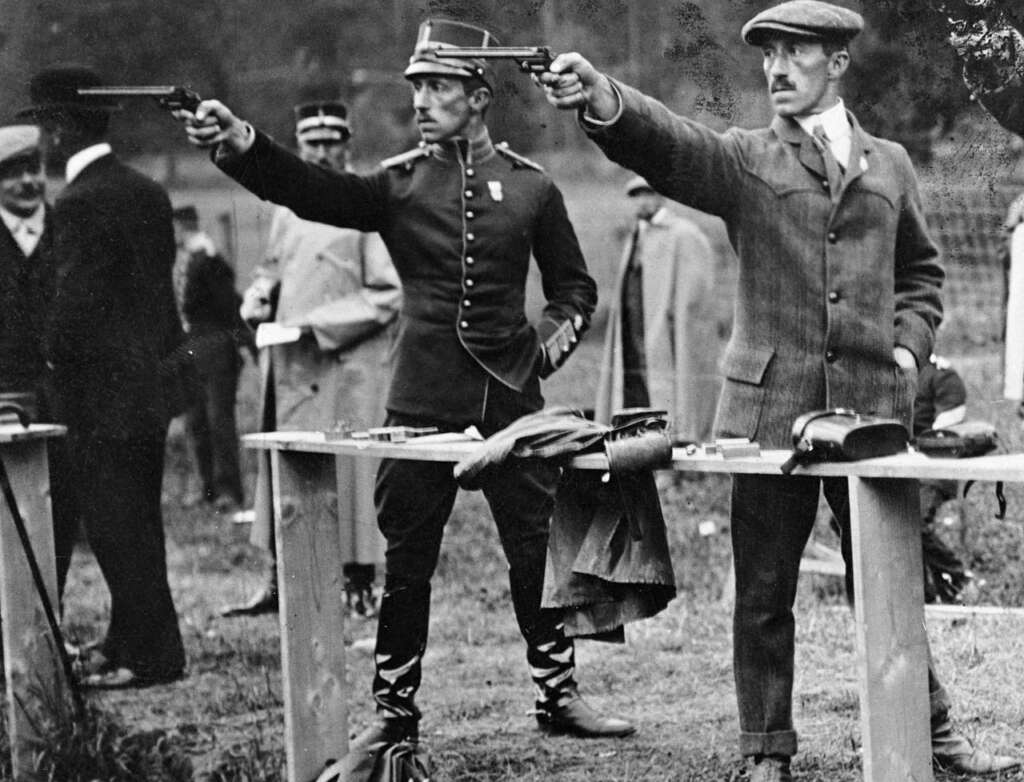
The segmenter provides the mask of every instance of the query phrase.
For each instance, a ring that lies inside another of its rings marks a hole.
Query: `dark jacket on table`
[[[852,147],[842,189],[836,201],[831,200],[823,162],[809,135],[793,120],[776,117],[770,127],[756,130],[731,129],[721,134],[671,112],[660,103],[627,86],[616,84],[624,100],[621,118],[610,126],[585,128],[610,159],[642,175],[664,196],[723,218],[740,261],[733,332],[723,360],[725,380],[714,425],[719,436],[746,436],[766,447],[789,448],[792,422],[804,412],[829,407],[843,407],[901,419],[909,426],[917,372],[900,369],[892,356],[895,345],[908,347],[921,367],[927,362],[942,311],[939,293],[944,276],[935,244],[929,238],[914,171],[903,147],[865,133],[851,114]]]
[[[6,226],[0,223],[0,392],[37,393],[44,374],[43,337],[47,308],[47,279],[52,270],[52,211],[46,206],[44,228],[37,245],[30,256],[26,257]]]
[[[524,312],[525,286],[532,251],[541,273],[546,304],[543,315],[558,323],[580,316],[585,328],[596,303],[596,286],[588,274],[560,192],[548,176],[531,163],[494,147],[488,138],[427,146],[384,162],[382,168],[368,175],[332,171],[304,162],[260,132],[246,155],[217,160],[221,168],[256,195],[288,207],[304,219],[380,234],[399,274],[404,292],[387,407],[390,412],[459,424],[478,419],[486,406],[490,384],[498,382],[520,393],[540,408],[539,371],[542,363],[541,342]]]
[[[47,356],[52,365],[61,419],[84,436],[100,435],[117,439],[163,439],[168,417],[158,370],[161,359],[184,339],[175,305],[171,275],[175,252],[170,203],[166,192],[156,183],[122,164],[112,153],[89,164],[63,191],[54,206],[54,254],[57,266],[56,287],[47,337]]]

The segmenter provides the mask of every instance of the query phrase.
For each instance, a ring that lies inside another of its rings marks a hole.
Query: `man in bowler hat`
[[[758,13],[742,28],[743,41],[760,49],[770,100],[776,116],[768,129],[717,132],[668,110],[663,104],[601,73],[577,53],[562,54],[541,78],[553,106],[580,112],[583,129],[611,159],[643,176],[662,194],[724,219],[740,261],[734,330],[723,360],[725,378],[716,416],[716,436],[747,437],[771,448],[789,448],[792,421],[809,410],[842,407],[899,418],[909,426],[918,370],[928,359],[942,310],[939,292],[944,275],[926,226],[915,174],[905,151],[896,144],[868,135],[845,108],[837,90],[850,61],[849,42],[862,30],[863,18],[848,9],[815,0],[791,0]],[[740,718],[740,750],[751,761],[751,781],[774,782],[791,780],[790,759],[798,747],[791,714],[794,667],[794,601],[801,554],[814,524],[821,489],[840,524],[848,590],[852,587],[849,497],[845,478],[734,475],[730,524],[735,562],[734,667]],[[1015,767],[1018,760],[978,750],[950,725],[948,696],[929,665],[933,759],[938,767],[966,774],[989,774]]]
[[[560,367],[585,329],[596,302],[596,285],[588,273],[559,189],[538,165],[491,141],[484,117],[494,94],[485,62],[444,58],[445,45],[493,45],[488,31],[455,22],[427,21],[421,27],[419,39],[404,75],[411,85],[415,119],[423,142],[418,148],[384,161],[378,170],[366,176],[330,171],[300,161],[214,100],[202,103],[193,116],[184,114],[192,143],[213,148],[216,164],[256,194],[282,204],[307,219],[381,233],[401,278],[404,296],[387,405],[389,425],[436,426],[443,431],[460,431],[473,424],[486,437],[543,405],[539,381]],[[352,754],[376,740],[415,739],[421,714],[415,702],[427,640],[431,580],[457,490],[450,464],[384,459],[378,473],[376,491],[378,523],[387,540],[385,589],[380,607],[373,686],[379,721],[353,743]],[[540,608],[550,515],[559,468],[543,462],[503,465],[483,487],[510,567],[511,594],[536,690],[536,717],[542,730],[584,736],[623,736],[635,730],[630,722],[600,713],[578,696],[572,641],[565,637],[558,615]],[[524,289],[531,253],[539,266],[547,302],[538,324],[530,324],[523,310]]]
[[[20,113],[42,125],[49,164],[63,165],[67,184],[55,203],[53,249],[56,272],[45,345],[57,419],[68,426],[68,449],[76,508],[111,595],[110,619],[105,638],[82,658],[85,686],[112,688],[145,686],[180,679],[185,665],[184,650],[168,582],[160,501],[166,431],[169,414],[161,380],[159,362],[183,340],[170,279],[175,251],[169,197],[159,185],[120,163],[106,139],[114,104],[77,95],[77,89],[103,83],[95,71],[83,66],[56,66],[39,71],[30,82],[31,107]]]

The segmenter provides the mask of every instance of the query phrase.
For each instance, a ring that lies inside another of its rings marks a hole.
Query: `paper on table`
[[[255,339],[257,348],[262,348],[274,345],[291,343],[299,340],[302,332],[299,326],[285,326],[271,322],[258,324]]]

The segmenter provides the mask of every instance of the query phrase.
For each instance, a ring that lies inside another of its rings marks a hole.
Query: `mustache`
[[[780,78],[773,81],[771,84],[770,90],[772,93],[783,90],[792,90],[796,88],[788,79]]]

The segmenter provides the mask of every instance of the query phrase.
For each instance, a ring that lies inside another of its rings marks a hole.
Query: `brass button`
[[[475,282],[471,279],[466,279],[465,283],[466,287],[473,287],[474,283]]]
[[[838,239],[838,234],[834,231],[830,231],[827,235],[828,242],[833,244],[837,243]]]
[[[475,216],[473,211],[469,210],[467,210],[465,214],[466,218],[469,219],[473,219]]]
[[[469,325],[467,321],[463,320],[461,320],[459,326],[460,324],[460,328],[464,329],[468,328]]]
[[[833,290],[834,291],[829,291],[828,296],[828,301],[832,303],[836,303],[840,300],[840,296],[838,292]]]
[[[475,261],[475,259],[471,256],[467,256],[465,260],[466,265],[473,265]]]
[[[468,298],[462,301],[463,307],[468,308],[471,306],[471,302]]]
[[[473,198],[474,194],[472,190],[467,189],[465,192],[465,196],[468,200],[469,199]]]
[[[465,172],[467,177],[471,177],[475,175],[475,172],[473,168],[467,168]]]
[[[825,352],[825,358],[828,363],[834,363],[838,359],[838,355],[836,351],[830,349]]]
[[[471,242],[474,241],[475,237],[474,233],[468,232],[470,233],[466,233],[465,238],[467,242]]]

